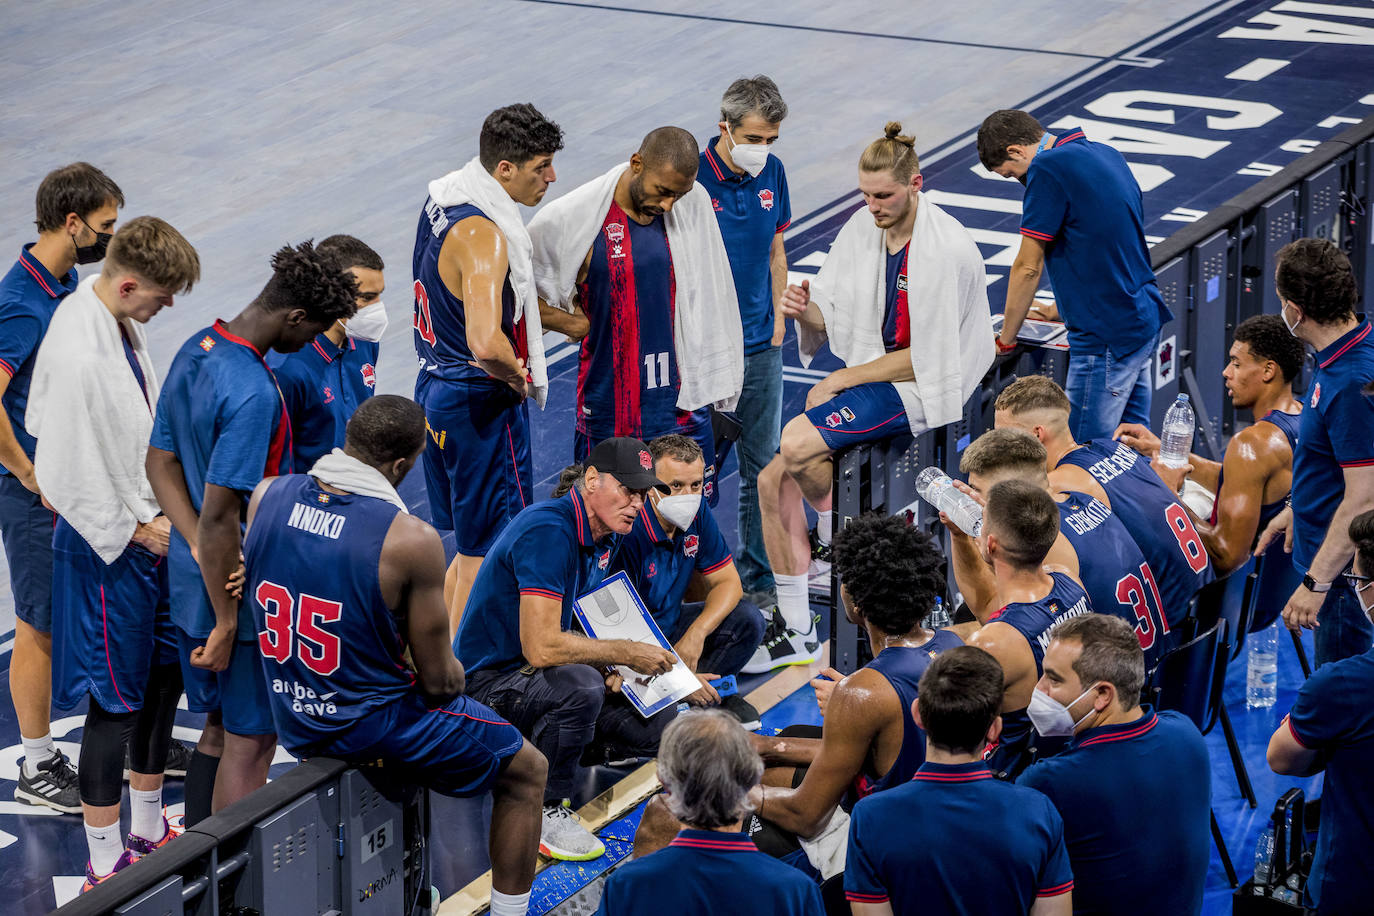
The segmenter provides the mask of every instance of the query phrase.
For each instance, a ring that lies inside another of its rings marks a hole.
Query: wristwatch
[[[1302,581],[1302,585],[1310,591],[1314,593],[1320,594],[1328,592],[1332,586],[1332,582],[1323,583],[1319,583],[1309,574],[1304,574]]]

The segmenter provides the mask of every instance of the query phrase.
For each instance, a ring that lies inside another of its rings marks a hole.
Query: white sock
[[[24,771],[26,776],[33,779],[37,774],[37,767],[56,755],[56,749],[50,733],[45,733],[42,737],[34,739],[23,737],[22,742],[24,750]]]
[[[833,514],[831,511],[818,512],[816,531],[817,529],[817,539],[823,545],[829,546],[831,542]]]
[[[526,916],[531,895],[530,891],[519,895],[503,894],[493,888],[490,901],[490,916]]]
[[[91,869],[96,876],[104,876],[111,873],[124,850],[120,825],[117,820],[114,824],[103,827],[95,827],[85,823],[85,831],[89,848]]]
[[[783,575],[774,573],[778,600],[778,609],[788,627],[804,633],[811,628],[811,615],[808,594],[808,576],[804,574],[800,575]]]
[[[130,789],[131,813],[130,832],[139,837],[155,842],[161,839],[164,834],[163,825],[162,788],[146,791]]]

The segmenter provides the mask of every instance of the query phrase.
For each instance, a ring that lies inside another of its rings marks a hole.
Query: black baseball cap
[[[632,490],[645,490],[656,487],[666,489],[666,485],[653,472],[653,460],[648,446],[641,440],[631,437],[614,437],[602,441],[593,448],[585,465],[611,474],[626,487]]]

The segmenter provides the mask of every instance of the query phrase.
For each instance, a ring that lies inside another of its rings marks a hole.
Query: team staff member
[[[1038,732],[1045,735],[1073,736],[1069,750],[1027,768],[1017,782],[1046,794],[1060,812],[1073,875],[1073,913],[1118,916],[1155,916],[1162,913],[1196,916],[1201,910],[1210,849],[1210,762],[1204,739],[1190,720],[1175,711],[1157,712],[1138,703],[1144,679],[1143,655],[1130,627],[1118,617],[1092,614],[1066,621],[1053,630],[1031,714]]]
[[[613,569],[624,570],[678,656],[691,669],[702,673],[703,689],[691,699],[698,704],[719,702],[750,731],[760,726],[757,711],[736,693],[721,700],[706,681],[738,673],[763,638],[764,618],[756,607],[743,599],[739,574],[711,511],[702,498],[704,460],[698,443],[687,437],[671,433],[649,442],[655,474],[668,488],[667,493],[652,488],[613,563]],[[684,603],[683,598],[694,579],[699,577],[705,593],[703,602]]]
[[[1261,552],[1278,533],[1286,530],[1294,566],[1304,577],[1283,608],[1284,622],[1291,628],[1313,628],[1317,665],[1366,652],[1374,640],[1374,629],[1342,574],[1355,552],[1347,532],[1355,516],[1374,508],[1374,403],[1361,390],[1374,379],[1374,339],[1369,322],[1354,312],[1359,295],[1349,260],[1337,246],[1325,240],[1301,238],[1278,251],[1275,279],[1281,302],[1280,316],[1295,336],[1315,349],[1316,369],[1301,420],[1293,467],[1292,508],[1279,514],[1261,536],[1256,552]]]
[[[1309,902],[1319,915],[1367,913],[1374,890],[1374,880],[1364,852],[1374,847],[1374,794],[1368,778],[1374,763],[1374,712],[1367,699],[1374,694],[1374,648],[1323,667],[1302,684],[1290,713],[1271,737],[1267,753],[1268,765],[1279,775],[1306,776],[1324,772],[1322,816],[1318,832],[1317,850],[1306,886]],[[1365,512],[1352,521],[1348,532],[1356,550],[1354,565],[1347,577],[1366,618],[1374,611],[1374,512]]]
[[[1121,422],[1149,423],[1152,388],[1151,364],[1160,327],[1172,317],[1158,289],[1144,236],[1142,193],[1123,156],[1112,147],[1087,140],[1081,128],[1067,128],[1057,136],[1047,133],[1029,113],[1017,110],[997,110],[980,125],[977,141],[980,162],[992,173],[1021,180],[1026,188],[1022,206],[1021,245],[1009,273],[1004,323],[996,344],[1002,353],[1012,350],[1044,271],[1048,271],[1059,311],[1068,329],[1070,359],[1066,386],[1072,406],[1070,429],[1079,441],[1109,437]]]
[[[602,855],[605,846],[577,820],[570,803],[577,768],[585,753],[604,752],[604,759],[652,755],[674,710],[664,710],[646,721],[625,699],[606,696],[620,689],[620,676],[606,672],[610,665],[624,665],[642,674],[659,675],[674,666],[674,655],[658,646],[625,640],[592,640],[573,630],[572,602],[598,586],[607,575],[621,538],[631,530],[649,488],[660,486],[647,445],[632,438],[611,438],[594,447],[582,475],[564,497],[536,504],[521,512],[500,535],[479,570],[453,649],[467,672],[469,695],[507,717],[544,755],[549,763],[540,846],[541,853],[560,859],[587,860]]]
[[[740,548],[736,563],[746,594],[773,591],[774,583],[764,547],[758,501],[757,476],[778,449],[781,426],[782,382],[781,348],[787,325],[779,302],[787,284],[787,264],[783,235],[792,218],[784,165],[771,151],[788,110],[775,82],[764,75],[734,80],[722,96],[719,135],[705,144],[696,180],[709,192],[731,267],[744,333],[744,383],[735,413],[742,427],[736,446],[740,485],[738,520]]]
[[[759,784],[764,767],[731,717],[718,712],[702,711],[679,716],[665,731],[657,763],[658,776],[667,791],[669,811],[683,826],[665,849],[650,857],[641,857],[615,870],[607,880],[597,916],[635,916],[650,912],[668,916],[710,913],[728,916],[821,916],[825,911],[818,886],[801,873],[760,853],[741,827],[751,808],[750,794]]]
[[[52,550],[53,512],[44,506],[32,465],[36,441],[25,428],[25,413],[35,358],[55,308],[77,285],[76,265],[101,261],[124,199],[120,188],[96,167],[80,161],[47,174],[36,194],[38,240],[23,247],[19,259],[0,282],[0,449],[0,534],[3,538],[16,614],[14,647],[10,658],[9,687],[24,748],[15,799],[26,804],[43,805],[71,814],[81,810],[75,771],[66,757],[54,746],[50,732],[52,665]]]
[[[417,228],[413,260],[415,308],[414,339],[420,362],[414,397],[426,411],[431,437],[423,468],[435,527],[453,531],[458,551],[446,577],[445,594],[454,633],[482,558],[505,525],[531,500],[533,472],[529,448],[528,396],[533,395],[542,407],[547,381],[543,366],[542,335],[544,325],[579,338],[585,331],[585,320],[540,307],[533,281],[529,238],[517,205],[537,206],[555,178],[553,156],[563,145],[563,130],[528,103],[493,110],[481,126],[478,155],[462,168],[431,182]]]
[[[491,911],[496,916],[524,916],[536,861],[545,760],[511,725],[463,693],[464,673],[450,649],[447,609],[443,602],[444,550],[436,530],[410,515],[395,489],[419,459],[425,445],[425,414],[414,401],[385,394],[363,404],[347,424],[345,448],[320,460],[308,475],[268,478],[257,486],[250,502],[244,546],[247,602],[251,605],[275,724],[282,744],[299,757],[330,756],[356,762],[383,761],[420,784],[448,796],[467,797],[493,792],[489,853],[493,868]]]
[[[350,235],[332,235],[315,246],[318,252],[337,258],[348,269],[358,288],[357,311],[353,317],[336,321],[307,346],[292,354],[269,353],[267,360],[276,377],[291,420],[294,470],[298,473],[306,473],[319,458],[344,444],[346,423],[358,406],[375,392],[379,343],[387,327],[387,313],[380,297],[384,289],[383,260],[372,248]]]
[[[963,914],[969,916],[1027,913],[1031,916],[1069,916],[1072,910],[1073,879],[1064,843],[1062,818],[1042,794],[995,779],[982,757],[985,746],[998,742],[1003,691],[1003,672],[995,659],[975,647],[956,647],[933,661],[922,676],[912,716],[926,734],[926,759],[912,780],[877,799],[862,799],[852,812],[844,889],[855,916]],[[968,856],[972,849],[998,873],[992,882],[984,870],[969,867]]]
[[[146,470],[158,502],[174,526],[168,558],[172,611],[190,711],[207,713],[206,725],[186,776],[187,826],[263,785],[276,743],[254,637],[251,609],[235,600],[225,585],[240,562],[242,514],[251,491],[263,477],[291,473],[291,427],[281,395],[263,355],[270,349],[293,353],[340,318],[350,317],[355,311],[356,285],[342,266],[307,243],[280,248],[272,257],[272,275],[259,295],[233,320],[217,322],[191,336],[175,356],[157,404]]]

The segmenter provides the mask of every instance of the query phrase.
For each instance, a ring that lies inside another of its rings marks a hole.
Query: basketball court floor
[[[566,130],[551,196],[569,190],[628,157],[648,129],[669,123],[714,136],[720,93],[737,76],[765,73],[777,80],[791,109],[775,152],[787,166],[794,220],[786,239],[793,272],[814,272],[843,220],[857,206],[856,165],[860,151],[892,119],[916,135],[929,195],[969,227],[987,260],[990,301],[998,311],[1017,238],[1021,189],[981,170],[971,142],[978,123],[993,108],[1026,107],[1052,130],[1075,125],[1126,154],[1145,192],[1148,236],[1160,239],[1374,111],[1374,4],[1179,0],[1028,0],[1024,2],[766,2],[747,5],[706,0],[612,4],[553,0],[474,0],[464,3],[140,0],[99,6],[68,1],[8,6],[0,42],[1,251],[31,240],[33,193],[46,171],[75,159],[90,160],[119,181],[127,199],[123,215],[158,214],[184,232],[201,253],[204,280],[148,326],[153,354],[163,373],[179,343],[217,317],[231,318],[262,288],[272,251],[283,244],[345,231],[366,240],[386,259],[390,323],[378,367],[379,391],[410,394],[415,374],[410,325],[410,248],[426,183],[471,158],[485,113],[514,101],[532,101]],[[8,913],[43,913],[76,892],[86,857],[80,821],[0,800],[0,896]],[[1245,872],[1264,811],[1289,781],[1268,775],[1263,749],[1302,675],[1284,647],[1279,704],[1272,710],[1245,710],[1242,671],[1233,671],[1227,695],[1261,805],[1252,813],[1238,795],[1219,734],[1212,735],[1216,811],[1237,866]],[[550,337],[552,389],[546,409],[533,417],[536,495],[546,494],[571,452],[576,349]],[[486,868],[479,803],[440,801],[434,841],[437,887],[447,898]],[[0,691],[0,799],[9,799],[22,749],[6,689]],[[792,339],[784,345],[787,417],[830,364],[801,368]],[[818,719],[805,686],[765,714],[766,728]],[[544,913],[589,873],[584,869],[551,869],[536,897]],[[85,710],[55,711],[53,733],[74,757]],[[7,668],[14,626],[8,587],[0,588],[0,668]],[[1214,856],[1206,912],[1229,912],[1224,877]],[[736,503],[734,459],[722,467],[722,507]],[[420,514],[428,512],[418,478],[402,490]],[[178,732],[193,741],[199,723],[183,712]],[[717,514],[733,543],[733,512]],[[633,813],[607,830],[633,830]]]

